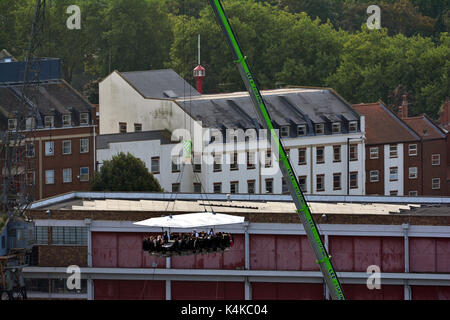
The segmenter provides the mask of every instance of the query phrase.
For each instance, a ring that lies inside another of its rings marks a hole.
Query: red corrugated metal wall
[[[254,282],[252,285],[252,299],[255,300],[324,300],[324,288],[322,284],[289,283]]]
[[[450,239],[444,238],[410,238],[410,271],[413,272],[450,273]]]
[[[144,281],[118,280],[94,280],[94,299],[97,300],[165,300],[165,281],[150,281],[152,280]]]
[[[244,286],[244,283],[238,282],[204,282],[182,281],[171,281],[171,292],[173,300],[245,300]]]
[[[441,287],[435,286],[413,286],[411,287],[412,295],[412,299],[415,300],[450,300],[450,287],[446,287],[442,286]]]
[[[366,285],[352,284],[342,284],[346,299],[351,300],[404,300],[404,287],[400,285],[381,285],[381,289],[377,289],[369,290]]]

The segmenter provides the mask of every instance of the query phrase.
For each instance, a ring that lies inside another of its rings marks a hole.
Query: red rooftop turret
[[[197,83],[197,91],[202,94],[203,94],[203,81],[206,75],[205,68],[200,65],[199,65],[194,69],[193,74],[194,72],[194,79],[196,79]]]

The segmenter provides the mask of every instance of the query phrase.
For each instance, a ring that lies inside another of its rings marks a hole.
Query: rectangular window
[[[432,157],[432,165],[435,166],[439,166],[440,164],[440,154],[433,154]]]
[[[377,147],[370,147],[370,159],[378,159],[379,157],[379,148]]]
[[[247,152],[247,169],[255,169],[256,165],[255,158],[255,153],[253,152]]]
[[[409,156],[417,156],[418,153],[417,144],[410,144],[408,147],[408,152]]]
[[[341,173],[336,173],[334,174],[333,175],[333,190],[341,190]]]
[[[417,179],[418,175],[418,168],[416,167],[410,167],[409,170],[409,179]]]
[[[54,142],[52,141],[47,141],[49,142],[45,142],[45,155],[48,156],[53,156],[54,154]]]
[[[286,185],[286,180],[283,178],[281,178],[282,186],[282,194],[289,194],[289,190],[287,184]]]
[[[222,183],[214,183],[214,193],[222,193]]]
[[[48,227],[46,226],[35,226],[34,232],[34,236],[35,244],[40,245],[47,245],[48,243]]]
[[[80,170],[80,181],[85,182],[89,181],[89,167],[81,167]]]
[[[358,124],[357,121],[353,121],[349,122],[349,133],[353,133],[357,132],[358,128]]]
[[[63,169],[63,183],[71,183],[72,181],[72,169],[70,168],[66,168],[68,169]]]
[[[35,147],[34,143],[27,143],[26,148],[26,155],[28,158],[32,158],[35,157]]]
[[[222,170],[222,163],[221,165],[222,155],[220,154],[213,154],[214,163],[213,164],[213,168],[214,172],[221,172]]]
[[[232,160],[231,158],[230,170],[233,171],[238,170],[238,153],[236,152],[232,154],[231,155]]]
[[[89,139],[80,139],[80,153],[88,153],[89,151]]]
[[[54,184],[55,182],[54,177],[55,179],[54,174],[54,170],[46,170],[45,173],[45,178],[46,184]]]
[[[324,155],[324,147],[317,147],[316,150],[316,163],[319,164],[323,163],[325,162]]]
[[[265,168],[269,168],[272,167],[272,155],[271,150],[267,150],[266,152],[265,163]]]
[[[350,145],[350,151],[349,149],[350,154],[350,158],[349,156],[350,161],[357,161],[358,159],[358,145]]]
[[[62,117],[63,127],[70,127],[72,125],[71,120],[71,115],[63,115]]]
[[[319,192],[324,191],[325,189],[325,176],[323,175],[317,175],[316,178],[316,191]]]
[[[265,182],[265,187],[266,193],[272,194],[273,192],[273,179],[266,179]]]
[[[234,182],[230,182],[230,193],[233,194],[239,193],[239,182],[237,181],[232,181]]]
[[[379,182],[379,171],[377,170],[372,170],[374,171],[370,171],[370,182]]]
[[[127,124],[125,123],[121,123],[123,122],[119,123],[119,133],[127,133]]]
[[[202,193],[201,183],[194,183],[194,193]]]
[[[407,194],[411,197],[417,197],[418,195],[418,191],[409,191],[409,194]]]
[[[306,160],[306,148],[299,148],[298,151],[298,164],[301,165],[306,165],[307,161]]]
[[[88,125],[89,123],[89,113],[81,113],[80,116],[80,125]]]
[[[299,187],[300,185],[301,190],[303,193],[307,193],[307,177],[305,176],[300,176],[298,177],[299,183]]]
[[[247,189],[248,194],[255,194],[256,191],[255,186],[255,180],[251,180],[247,181]]]
[[[70,140],[64,140],[66,141],[62,141],[62,151],[63,155],[68,155],[72,153],[72,141]]]
[[[289,137],[290,133],[289,126],[285,126],[281,127],[281,137]]]
[[[398,156],[398,150],[397,145],[391,145],[389,146],[390,150],[390,158],[397,158]]]
[[[333,146],[333,162],[341,162],[341,146]]]
[[[440,178],[433,178],[432,181],[432,189],[435,190],[439,190],[440,188]]]
[[[333,123],[332,126],[332,133],[337,134],[337,133],[341,133],[341,123]]]
[[[175,173],[180,172],[180,164],[181,166],[180,161],[181,161],[180,156],[173,156],[172,159],[172,173]]]
[[[44,124],[45,128],[50,128],[54,127],[54,116],[45,116],[44,119]]]
[[[180,184],[178,183],[173,183],[172,186],[172,192],[176,193],[180,192]]]
[[[322,134],[324,134],[324,124],[315,124],[315,132],[317,135]]]
[[[353,189],[357,189],[358,187],[358,172],[351,172],[350,175],[350,188]]]
[[[8,130],[16,130],[17,126],[17,119],[8,119]]]
[[[26,130],[31,130],[36,128],[36,123],[35,118],[27,118],[26,121]]]
[[[390,196],[397,196],[398,194],[398,190],[391,190],[390,192]]]
[[[390,181],[398,181],[398,167],[391,167],[390,170]]]
[[[52,241],[51,239],[53,245],[87,245],[87,227],[57,227],[53,226],[52,229]]]
[[[134,131],[137,132],[142,132],[142,124],[135,123],[134,126]]]
[[[307,132],[306,127],[306,125],[298,125],[297,128],[297,135],[300,136],[306,136]]]
[[[198,154],[194,154],[193,159],[194,164],[193,165],[193,171],[197,173],[201,172],[201,164],[202,156]]]
[[[160,157],[152,157],[151,160],[151,172],[154,174],[159,174],[160,172]]]

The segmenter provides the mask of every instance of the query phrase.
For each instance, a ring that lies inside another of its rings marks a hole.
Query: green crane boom
[[[257,85],[256,81],[247,63],[236,36],[231,27],[220,0],[209,0],[235,58],[240,73],[249,93],[259,119],[262,124],[270,133],[272,140],[272,149],[278,150],[280,167],[284,178],[292,196],[309,241],[317,258],[317,262],[323,275],[331,296],[334,300],[344,300],[345,298],[341,285],[335,272],[329,256],[324,246],[308,205],[302,192],[292,166],[284,149],[281,141],[274,127],[266,105]]]

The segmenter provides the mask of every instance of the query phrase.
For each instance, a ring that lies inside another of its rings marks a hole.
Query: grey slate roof
[[[118,73],[139,92],[146,98],[171,99],[187,96],[198,96],[201,94],[175,72],[171,69],[165,69],[161,70],[142,71],[132,72],[124,72]]]
[[[110,143],[131,142],[137,141],[141,141],[160,140],[161,144],[165,144],[178,143],[176,142],[171,142],[171,133],[167,130],[156,130],[154,131],[147,131],[131,133],[121,133],[117,134],[97,135],[97,149],[108,149]]]

